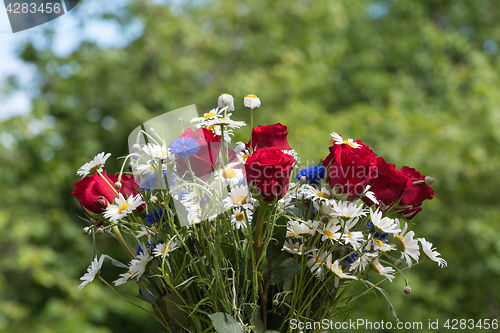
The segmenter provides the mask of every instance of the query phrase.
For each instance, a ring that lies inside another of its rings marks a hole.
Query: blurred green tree
[[[127,136],[133,128],[157,115],[194,103],[202,113],[215,106],[219,93],[231,93],[237,101],[233,119],[250,121],[242,102],[244,95],[255,92],[262,100],[262,107],[255,112],[255,124],[283,123],[288,126],[290,145],[299,152],[303,165],[317,163],[327,155],[331,131],[361,140],[392,164],[412,166],[436,178],[436,196],[413,221],[416,234],[432,241],[450,265],[442,270],[429,261],[407,274],[414,292],[404,296],[402,278],[385,285],[402,322],[435,320],[500,318],[500,289],[496,282],[500,274],[499,210],[496,196],[500,183],[500,135],[499,58],[496,50],[500,35],[495,15],[500,9],[500,4],[489,0],[341,1],[186,1],[160,6],[145,0],[131,1],[125,9],[101,18],[125,25],[138,19],[144,24],[144,34],[123,49],[101,49],[94,43],[84,42],[68,57],[57,57],[52,50],[53,35],[47,32],[45,49],[28,42],[19,52],[21,59],[36,66],[40,92],[33,100],[33,113],[0,123],[1,206],[0,217],[0,246],[5,254],[0,261],[0,329],[7,331],[54,332],[101,332],[158,329],[158,325],[96,282],[79,292],[75,287],[90,261],[91,241],[80,234],[86,223],[75,217],[83,212],[71,194],[76,169],[101,151],[114,153],[105,169],[117,171],[121,161],[114,159],[127,153]],[[392,319],[385,301],[369,296],[348,316],[376,321]],[[112,253],[116,244],[111,240],[100,240],[99,252]],[[236,132],[235,140],[248,141],[249,127]],[[119,275],[110,268],[109,281]],[[132,298],[135,290],[122,288]]]

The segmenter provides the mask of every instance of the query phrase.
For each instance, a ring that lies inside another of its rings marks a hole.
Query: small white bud
[[[225,93],[224,93],[220,95],[218,99],[218,105],[221,109],[222,108],[227,106],[227,108],[229,111],[233,111],[234,109],[234,99],[232,95]]]
[[[158,202],[158,198],[156,196],[152,196],[150,199],[150,201],[152,204],[156,204]]]
[[[101,228],[97,228],[95,232],[97,236],[98,235],[102,235],[104,232],[105,231]]]
[[[397,261],[396,259],[394,263],[396,267],[397,265],[398,267],[402,265],[402,261],[400,259],[397,259]]]
[[[429,187],[432,183],[433,185],[434,179],[434,178],[430,176],[426,176],[425,179],[425,184],[429,185]]]
[[[91,228],[89,227],[84,227],[83,230],[83,234],[86,235],[90,235],[91,233]]]
[[[116,182],[114,185],[114,186],[116,190],[120,190],[122,188],[122,184],[120,182]]]
[[[409,286],[406,286],[404,289],[404,293],[406,294],[410,294],[412,290],[411,289]]]
[[[244,99],[244,106],[253,109],[261,106],[261,102],[259,98],[256,95],[252,94],[248,94]]]

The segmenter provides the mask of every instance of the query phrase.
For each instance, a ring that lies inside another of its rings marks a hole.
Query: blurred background
[[[161,330],[159,323],[120,299],[102,283],[96,281],[78,291],[79,280],[92,260],[92,239],[81,232],[86,223],[77,217],[84,214],[71,192],[77,180],[76,170],[102,151],[114,154],[105,165],[109,173],[119,171],[121,157],[127,153],[127,135],[137,126],[159,114],[195,103],[200,114],[214,108],[221,93],[233,94],[237,105],[232,119],[250,122],[248,109],[243,107],[243,97],[251,92],[260,97],[263,106],[255,111],[255,125],[279,122],[288,126],[290,146],[298,151],[303,166],[315,164],[327,156],[332,131],[361,141],[399,168],[405,164],[434,177],[436,195],[412,221],[415,233],[433,243],[448,262],[447,269],[429,261],[406,272],[413,292],[404,295],[402,277],[385,285],[400,320],[427,324],[429,320],[443,324],[448,319],[500,319],[500,210],[498,202],[500,183],[500,51],[499,2],[491,0],[383,0],[289,1],[175,0],[83,0],[74,10],[53,22],[15,35],[5,30],[0,35],[0,275],[0,332],[129,332]],[[371,294],[356,303],[351,318],[376,322],[393,320],[387,301],[380,295]],[[116,242],[102,237],[98,242],[98,253],[120,253]],[[108,264],[101,274],[109,281],[115,280],[120,272]],[[249,141],[250,126],[236,131],[235,141]],[[132,300],[138,292],[134,285],[125,285],[119,290]],[[3,29],[9,30],[6,13],[0,11]]]

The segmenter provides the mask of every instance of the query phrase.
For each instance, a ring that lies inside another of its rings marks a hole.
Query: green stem
[[[260,204],[259,214],[257,219],[257,223],[255,233],[256,258],[257,262],[257,273],[260,272],[261,250],[262,245],[261,240],[264,219],[267,208],[270,203],[266,201],[261,201]],[[262,285],[262,281],[259,280],[259,292],[261,300],[261,304],[262,318],[265,331],[267,328],[267,308],[266,299]]]
[[[135,259],[135,255],[128,246],[121,233],[119,229],[115,224],[112,228],[112,230],[120,244],[125,251],[131,259]]]

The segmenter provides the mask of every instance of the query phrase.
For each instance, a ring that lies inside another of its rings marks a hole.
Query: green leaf
[[[228,259],[235,267],[236,260],[236,256],[237,252],[235,250],[234,246],[231,245],[227,243],[221,243],[220,245],[223,252],[227,260]]]
[[[281,263],[273,269],[271,273],[271,277],[275,282],[279,283],[284,282],[290,279],[297,273],[301,270],[301,267],[294,258],[287,258]]]
[[[219,312],[209,315],[209,316],[217,333],[244,333],[244,327],[231,316],[225,313]]]
[[[180,308],[182,301],[181,297],[177,293],[173,292],[163,298],[166,309],[167,314],[169,318],[173,320],[177,325],[184,327],[188,327],[190,323],[189,320],[188,315],[185,311]]]
[[[251,330],[255,333],[263,333],[265,328],[264,329],[264,325],[261,319],[261,312],[260,307],[257,307],[254,311],[250,319],[250,324],[254,326],[255,327]]]
[[[266,252],[266,258],[274,259],[279,256],[282,252],[283,245],[286,238],[287,222],[286,217],[282,216],[278,218],[275,224],[272,236],[272,238],[269,243]]]

